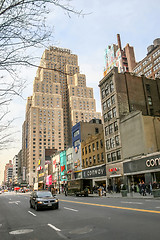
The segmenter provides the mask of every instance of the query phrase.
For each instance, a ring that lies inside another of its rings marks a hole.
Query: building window
[[[116,161],[116,153],[114,152],[112,153],[111,154],[111,159],[112,161]]]
[[[116,117],[116,108],[113,108],[112,113],[113,111],[113,117]]]
[[[101,138],[100,143],[102,149],[103,147],[103,140]]]
[[[148,97],[148,103],[151,107],[152,105],[152,99],[149,95]]]
[[[80,145],[80,140],[79,139],[75,141],[74,144],[75,147],[79,145]]]
[[[115,122],[114,123],[114,131],[117,131],[118,129],[118,125],[117,121]]]
[[[87,154],[87,147],[85,147],[85,154]]]
[[[120,144],[119,140],[119,136],[116,136],[115,138],[116,146],[119,146]]]
[[[107,162],[111,162],[111,155],[109,154],[107,154]]]
[[[115,96],[114,94],[111,98],[111,103],[114,104],[115,104]]]
[[[109,127],[109,134],[113,133],[113,124],[110,124]]]
[[[110,141],[108,140],[106,140],[106,149],[109,150],[110,148]]]
[[[102,151],[101,156],[101,161],[104,162],[104,155]]]
[[[96,144],[96,148],[98,151],[99,147],[99,142],[97,140]]]
[[[112,110],[108,111],[107,116],[108,114],[108,120],[112,119],[112,111],[110,111]]]
[[[107,127],[109,126],[105,127],[105,136],[107,136],[109,132],[109,127]]]
[[[83,168],[84,166],[84,160],[83,158],[82,162]]]
[[[92,159],[93,158],[89,157],[89,162],[90,166],[92,163]]]
[[[104,121],[105,123],[108,119],[108,114],[106,112],[104,115]]]
[[[121,154],[120,150],[116,152],[117,158],[117,160],[120,160],[121,158]]]
[[[150,85],[148,84],[146,84],[146,89],[149,94],[150,92]]]
[[[73,133],[73,137],[77,137],[75,136],[79,135],[79,129]]]
[[[96,162],[96,156],[94,154],[93,159],[93,164],[97,163]]]
[[[95,143],[93,143],[92,146],[92,150],[95,151]]]
[[[82,155],[84,155],[84,148],[82,148]]]
[[[90,154],[91,151],[91,146],[89,144],[88,148]]]
[[[86,166],[88,166],[88,159],[86,157]]]
[[[98,134],[99,133],[99,129],[97,128],[95,128],[95,134]]]
[[[100,158],[99,154],[97,154],[97,158],[98,164],[100,162]]]
[[[113,136],[110,140],[110,147],[113,148],[115,147],[115,138]]]

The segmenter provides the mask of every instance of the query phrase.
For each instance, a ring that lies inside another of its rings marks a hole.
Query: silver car
[[[40,191],[35,191],[31,193],[30,198],[30,208],[33,208],[37,211],[43,208],[45,208],[58,209],[59,207],[59,202],[56,196],[51,193],[50,191],[42,190]]]

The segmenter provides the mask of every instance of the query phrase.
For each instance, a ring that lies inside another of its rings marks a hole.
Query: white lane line
[[[15,202],[16,205],[18,205],[18,202]]]
[[[57,231],[61,231],[61,230],[51,224],[48,224],[48,226]]]
[[[73,211],[78,212],[78,210],[65,207],[63,208],[69,210]]]
[[[27,211],[34,216],[37,216],[35,214],[30,211]]]
[[[0,227],[2,227],[2,224],[0,224]]]
[[[156,208],[160,208],[160,207],[156,207]]]
[[[135,204],[142,204],[144,203],[138,202],[122,202],[121,200],[121,204],[122,203]]]

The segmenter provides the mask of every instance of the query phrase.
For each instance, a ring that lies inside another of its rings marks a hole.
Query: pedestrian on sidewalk
[[[142,192],[143,196],[146,196],[146,183],[145,185],[144,181],[142,181]]]

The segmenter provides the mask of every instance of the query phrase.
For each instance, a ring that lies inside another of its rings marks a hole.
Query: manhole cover
[[[22,234],[26,234],[34,231],[31,229],[20,229],[22,230],[11,231],[9,234],[15,235]]]
[[[80,228],[74,230],[69,232],[71,234],[84,234],[88,233],[92,231],[92,228],[87,226],[86,227]]]

